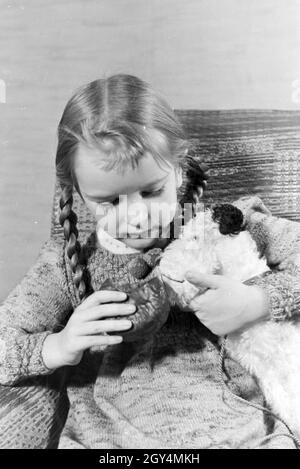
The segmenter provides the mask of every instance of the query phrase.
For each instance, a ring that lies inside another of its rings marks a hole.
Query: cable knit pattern
[[[68,401],[64,384],[64,369],[61,369],[48,376],[41,376],[24,380],[20,384],[13,386],[0,386],[0,449],[23,449],[46,448],[57,448],[59,437],[66,419],[68,408]]]
[[[0,383],[6,385],[14,384],[25,378],[52,373],[44,364],[41,353],[43,343],[48,334],[63,327],[65,318],[72,310],[72,304],[69,291],[68,280],[65,274],[65,263],[63,250],[57,246],[53,240],[48,240],[42,248],[35,263],[18,286],[11,292],[0,307],[0,351],[1,355],[0,366]]]
[[[5,384],[13,384],[18,378],[39,375],[49,374],[53,372],[47,368],[43,361],[41,352],[45,338],[52,332],[48,331],[41,333],[31,334],[23,333],[15,329],[3,326],[0,331],[4,335],[9,336],[10,340],[9,343],[2,341],[2,358],[1,363],[5,363],[7,367],[1,366],[0,371],[0,381]]]
[[[167,322],[159,332],[141,344],[121,344],[109,347],[103,352],[87,352],[79,365],[71,368],[68,395],[71,405],[68,419],[60,443],[61,448],[78,447],[91,448],[252,448],[267,432],[261,412],[237,402],[231,396],[224,396],[218,377],[219,352],[217,339],[204,328],[195,317],[174,309]],[[0,383],[0,441],[4,447],[49,447],[54,444],[49,435],[53,433],[53,422],[57,417],[57,412],[66,413],[67,403],[59,405],[61,393],[39,385],[37,380],[28,385],[28,379],[45,379],[50,384],[53,375],[43,363],[41,356],[43,342],[48,334],[63,327],[68,316],[79,303],[79,297],[72,281],[72,274],[63,246],[49,240],[44,245],[35,264],[22,281],[12,292],[0,307]],[[260,247],[260,252],[265,253],[274,271],[251,280],[250,284],[261,286],[268,291],[270,302],[270,315],[275,320],[288,319],[299,312],[299,295],[300,275],[299,268],[294,261],[299,253],[299,224],[273,217],[260,200],[251,197],[241,199],[240,204],[245,220],[245,226]],[[84,247],[92,288],[97,291],[108,277],[115,283],[129,282],[136,286],[140,283],[131,270],[132,264],[140,257],[154,266],[157,256],[156,247],[144,254],[115,254],[97,245],[96,234],[92,233]],[[255,383],[237,363],[228,358],[227,366],[232,384],[238,393],[250,401],[262,403],[262,397]],[[262,447],[293,448],[292,440],[278,437]],[[278,424],[276,432],[285,432],[284,427]],[[48,409],[46,418],[42,409]]]
[[[277,217],[271,215],[271,213],[265,206],[260,198],[256,197],[244,197],[232,203],[243,211],[245,228],[249,231],[256,243],[260,254],[265,256],[268,264],[272,271],[257,277],[245,283],[262,287],[268,293],[270,317],[276,321],[288,319],[295,315],[300,314],[300,264],[299,260],[300,248],[300,223]]]
[[[248,285],[255,285],[261,287],[267,292],[269,299],[269,310],[271,318],[275,321],[280,321],[292,318],[295,315],[300,314],[300,269],[298,266],[294,266],[283,272],[269,272],[264,275],[256,277],[245,282]]]

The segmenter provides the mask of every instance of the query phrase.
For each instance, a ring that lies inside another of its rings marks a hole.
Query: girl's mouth
[[[136,239],[153,238],[157,238],[161,236],[162,232],[162,228],[161,226],[157,229],[153,229],[139,233],[135,233],[133,234],[129,233],[128,232],[126,237],[130,239]]]
[[[150,232],[143,232],[145,233],[137,234],[127,234],[126,238],[127,237],[129,239],[140,239],[149,238],[150,236]]]

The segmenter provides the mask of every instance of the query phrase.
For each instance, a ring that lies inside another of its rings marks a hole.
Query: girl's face
[[[128,167],[122,171],[115,169],[106,170],[101,168],[101,161],[104,157],[99,149],[92,149],[86,146],[80,145],[76,155],[74,169],[80,191],[88,208],[97,220],[97,226],[113,237],[121,241],[128,246],[142,251],[156,244],[158,238],[166,238],[170,237],[169,226],[176,213],[177,205],[177,196],[176,189],[182,184],[182,175],[180,167],[175,169],[169,162],[162,163],[155,160],[151,154],[146,152],[140,160],[136,168]]]

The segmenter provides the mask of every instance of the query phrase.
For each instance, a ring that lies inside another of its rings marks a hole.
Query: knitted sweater
[[[174,308],[170,318],[158,333],[141,343],[123,343],[100,350],[86,352],[80,364],[70,368],[68,391],[70,406],[69,416],[60,443],[60,448],[253,448],[266,433],[266,426],[261,412],[236,401],[230,394],[224,395],[218,375],[219,348],[217,338],[201,325],[195,317]],[[48,334],[60,330],[79,302],[78,294],[73,284],[71,271],[63,248],[50,239],[44,245],[35,264],[21,282],[10,294],[0,308],[0,384],[13,385],[27,377],[52,373],[43,362],[41,354],[43,343]],[[258,197],[244,197],[234,203],[243,211],[247,229],[254,238],[261,253],[265,254],[273,273],[266,277],[254,279],[252,283],[263,287],[269,295],[270,317],[276,320],[287,319],[298,313],[300,304],[300,224],[273,216]],[[108,276],[114,283],[125,279],[133,284],[137,282],[130,270],[130,261],[143,253],[115,254],[96,244],[96,234],[92,233],[85,247],[88,259],[87,265],[93,289],[97,291]],[[262,403],[262,396],[255,382],[235,361],[227,359],[227,368],[230,378],[230,385],[234,391],[248,400]],[[290,439],[279,437],[260,447],[294,447]],[[278,431],[284,430],[278,423]]]

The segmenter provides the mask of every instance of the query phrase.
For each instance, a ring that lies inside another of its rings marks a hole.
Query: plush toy
[[[230,204],[220,204],[200,212],[183,227],[179,238],[171,242],[164,251],[160,261],[159,268],[168,290],[170,300],[189,314],[189,302],[200,290],[185,279],[185,272],[194,268],[203,273],[221,274],[245,282],[252,277],[262,274],[267,275],[270,270],[264,258],[260,257],[256,244],[249,232],[243,230],[243,214],[238,208]],[[300,437],[300,326],[293,322],[276,322],[269,320],[265,320],[248,327],[241,331],[228,335],[226,341],[226,347],[228,354],[256,377],[267,401],[273,412],[283,419],[296,434]]]

